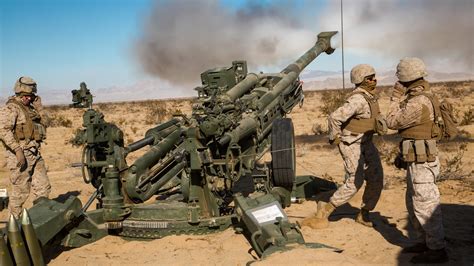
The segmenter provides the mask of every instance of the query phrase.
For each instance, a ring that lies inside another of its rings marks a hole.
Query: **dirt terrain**
[[[307,242],[318,242],[341,249],[343,253],[337,253],[329,249],[312,249],[299,246],[287,252],[273,254],[264,260],[259,261],[244,236],[237,234],[231,228],[215,234],[194,236],[184,235],[167,237],[150,241],[130,241],[114,236],[108,236],[90,245],[61,252],[49,251],[47,255],[50,265],[135,265],[139,264],[190,265],[244,265],[250,262],[265,265],[283,264],[288,265],[319,265],[406,264],[412,255],[400,254],[402,247],[409,245],[407,226],[407,213],[405,205],[405,189],[404,172],[396,169],[392,164],[397,148],[397,138],[391,135],[374,138],[382,156],[385,177],[384,188],[380,201],[371,215],[375,222],[375,228],[368,228],[354,222],[361,200],[362,190],[347,204],[340,207],[331,216],[329,229],[315,230],[303,227],[302,232]],[[450,265],[474,265],[474,149],[474,123],[473,118],[474,94],[473,81],[435,84],[434,90],[441,98],[451,100],[456,108],[456,113],[461,123],[462,136],[456,140],[440,144],[440,157],[443,172],[438,183],[441,194],[444,227],[446,232],[447,247],[451,260]],[[325,106],[336,98],[338,91],[328,92],[307,92],[303,108],[296,107],[290,115],[294,122],[296,138],[297,175],[309,174],[339,183],[343,182],[344,171],[342,161],[336,148],[327,144]],[[81,149],[69,143],[76,129],[81,127],[83,110],[55,106],[48,108],[54,119],[54,126],[48,129],[48,138],[42,150],[48,169],[48,173],[52,186],[51,198],[63,198],[74,194],[84,203],[94,191],[93,187],[83,182],[80,169],[71,167],[71,163],[80,162]],[[178,100],[98,104],[94,106],[104,113],[107,121],[115,123],[124,131],[127,144],[140,139],[151,126],[169,118],[172,113],[180,112],[190,114],[192,99]],[[286,211],[292,221],[297,222],[315,213],[317,200],[328,197],[330,193],[325,193],[299,204],[292,204]],[[0,188],[9,186],[8,175],[3,156],[0,165]],[[389,97],[385,89],[381,94],[381,108],[383,113],[387,112]],[[7,210],[0,212],[1,227],[7,219]],[[134,154],[127,159],[132,162],[138,155]],[[32,204],[30,199],[25,207]]]

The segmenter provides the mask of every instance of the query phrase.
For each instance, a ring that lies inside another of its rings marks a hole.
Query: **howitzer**
[[[93,97],[89,90],[84,82],[83,81],[80,85],[80,89],[71,91],[72,95],[72,102],[73,102],[70,106],[70,107],[77,108],[88,108],[92,107]]]
[[[84,129],[76,140],[84,145],[81,165],[85,182],[92,184],[97,190],[81,210],[81,215],[73,213],[66,237],[62,239],[64,246],[75,247],[92,242],[108,234],[139,238],[158,238],[168,235],[186,233],[205,233],[227,228],[231,225],[246,235],[259,257],[293,243],[305,243],[297,224],[291,223],[282,209],[290,205],[292,196],[304,194],[312,178],[307,176],[295,182],[295,148],[293,124],[286,116],[294,107],[303,101],[302,83],[299,79],[300,72],[321,53],[331,54],[330,38],[337,32],[324,32],[319,34],[316,44],[298,59],[278,73],[247,73],[246,61],[234,61],[230,67],[211,69],[201,74],[202,85],[196,88],[198,97],[190,116],[179,116],[148,130],[143,138],[125,147],[122,132],[117,126],[105,121],[101,113],[91,108],[84,113],[83,122]],[[130,165],[126,161],[127,154],[149,146],[147,151]],[[271,163],[259,164],[259,160],[270,150],[272,157]],[[86,211],[94,199],[98,200],[96,210]],[[34,223],[34,211],[42,206],[35,206],[29,211]],[[149,203],[151,197],[156,197],[156,201]],[[331,183],[327,189],[334,188]]]

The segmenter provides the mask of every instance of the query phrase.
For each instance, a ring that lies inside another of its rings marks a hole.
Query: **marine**
[[[328,118],[329,138],[330,143],[337,146],[344,162],[345,174],[345,181],[331,197],[328,203],[322,201],[318,202],[317,211],[314,217],[310,217],[303,220],[302,225],[308,226],[314,229],[324,228],[329,225],[328,217],[338,207],[348,202],[362,186],[365,179],[366,185],[363,196],[361,209],[355,220],[362,225],[373,227],[369,212],[374,209],[380,197],[383,186],[383,170],[379,153],[372,141],[374,133],[384,134],[386,130],[386,124],[381,114],[376,95],[376,71],[371,65],[361,64],[354,67],[351,71],[351,83],[355,84],[355,88],[342,106],[335,110]]]
[[[438,156],[437,141],[442,135],[439,125],[440,118],[438,102],[435,95],[431,92],[429,84],[424,78],[427,74],[425,64],[421,59],[413,57],[400,60],[396,73],[398,80],[394,86],[387,118],[387,124],[390,129],[398,130],[402,138],[400,145],[400,153],[396,161],[396,167],[407,169],[406,176],[407,187],[406,194],[406,205],[411,226],[415,233],[413,237],[419,242],[413,246],[403,249],[403,253],[420,253],[411,259],[411,263],[441,263],[449,260],[445,249],[444,230],[442,223],[442,215],[440,207],[440,193],[435,182],[440,172],[440,164]]]
[[[17,220],[20,216],[23,205],[29,196],[31,190],[34,202],[43,197],[49,197],[51,186],[47,174],[47,169],[43,158],[40,152],[41,145],[46,137],[46,129],[48,121],[48,117],[41,103],[41,98],[37,95],[37,84],[32,78],[24,76],[18,79],[14,86],[15,95],[9,98],[5,106],[0,109],[0,139],[5,147],[5,156],[10,175],[11,189],[9,203],[9,211]]]

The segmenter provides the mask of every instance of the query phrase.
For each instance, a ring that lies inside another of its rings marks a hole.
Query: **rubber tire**
[[[273,185],[286,188],[290,191],[292,190],[295,179],[295,168],[296,163],[294,129],[292,121],[290,118],[283,118],[274,121],[272,127],[271,143],[272,161],[272,165]]]

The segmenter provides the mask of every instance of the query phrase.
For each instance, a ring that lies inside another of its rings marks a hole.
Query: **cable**
[[[343,91],[345,88],[345,78],[344,61],[344,38],[343,21],[343,0],[340,1],[341,20],[341,39],[342,57],[342,79]]]

